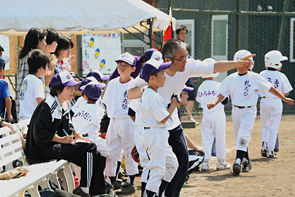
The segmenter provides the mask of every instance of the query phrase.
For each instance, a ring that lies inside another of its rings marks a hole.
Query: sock
[[[245,155],[245,151],[237,150],[236,159],[236,163],[241,164],[241,162],[243,159]]]
[[[118,178],[118,173],[120,172],[121,162],[117,161],[117,165],[116,174],[116,178]]]
[[[244,158],[245,156],[245,160],[246,158],[249,162],[250,161],[249,157],[248,148],[247,149],[247,153],[246,151]]]
[[[89,187],[81,187],[82,191],[85,193],[89,194]]]
[[[141,197],[143,197],[146,186],[147,183],[143,182],[141,182]]]
[[[135,185],[134,184],[135,175],[131,175],[133,176],[128,176],[127,182],[131,184],[131,185]]]
[[[159,188],[159,196],[163,196],[162,195],[165,191],[169,183],[170,182],[168,182],[164,180],[163,179]]]
[[[152,197],[156,196],[156,193],[148,190],[146,190],[147,197]]]
[[[267,142],[262,142],[262,147],[265,149],[267,149]]]

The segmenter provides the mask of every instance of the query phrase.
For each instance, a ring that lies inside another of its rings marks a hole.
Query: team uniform
[[[43,100],[45,96],[43,84],[41,80],[34,75],[30,74],[25,77],[25,78],[21,87],[19,98],[20,108],[19,116],[19,120],[30,119],[35,109],[38,105],[37,98],[42,98]]]
[[[260,117],[262,124],[262,142],[267,142],[267,147],[268,151],[274,151],[274,147],[275,147],[278,130],[282,114],[283,109],[283,105],[281,99],[272,94],[268,92],[266,93],[260,93],[261,100],[260,105]],[[284,94],[289,92],[293,90],[292,86],[286,76],[282,73],[276,70],[265,70],[260,73],[260,76],[271,83],[272,86],[277,89],[280,93]]]
[[[208,165],[210,158],[212,144],[214,140],[214,137],[216,137],[216,154],[219,165],[217,163],[217,170],[225,169],[225,167],[220,164],[224,164],[225,154],[225,150],[226,146],[225,141],[226,117],[224,111],[224,104],[220,103],[212,109],[208,110],[207,105],[208,102],[213,102],[218,94],[217,91],[221,83],[211,80],[206,80],[199,86],[196,100],[200,103],[203,109],[202,128],[201,126],[202,138],[202,145],[205,151],[204,161],[202,166],[202,170],[209,170],[209,165]]]
[[[169,144],[172,148],[174,153],[178,160],[179,166],[177,171],[174,177],[167,187],[165,195],[168,196],[180,196],[180,191],[185,181],[187,176],[188,166],[188,150],[186,141],[183,129],[180,121],[178,117],[177,109],[176,108],[171,116],[172,122],[168,128],[169,134]],[[172,95],[180,95],[185,84],[187,80],[191,77],[195,77],[212,74],[214,69],[214,64],[203,63],[199,60],[188,59],[187,62],[185,71],[181,72],[177,72],[174,76],[170,76],[165,72],[166,79],[164,87],[160,87],[157,92],[163,97],[166,107],[170,102]],[[148,84],[138,77],[137,77],[129,88],[130,89],[134,87],[140,87]]]
[[[126,172],[129,177],[138,173],[137,163],[132,159],[131,152],[135,144],[134,141],[134,123],[128,115],[128,105],[130,101],[127,96],[128,83],[130,83],[133,79],[132,77],[128,82],[122,83],[118,77],[110,81],[106,90],[102,101],[107,107],[107,113],[110,118],[110,122],[107,133],[106,140],[109,151],[107,158],[106,165],[106,176],[111,177],[115,177],[116,175],[117,161],[120,161],[122,147],[124,150],[125,154]]]
[[[163,99],[160,94],[149,88],[144,91],[142,98],[142,102],[139,111],[140,122],[144,129],[139,140],[145,149],[149,157],[150,163],[150,172],[148,181],[145,189],[157,193],[158,193],[162,180],[169,182],[171,181],[175,174],[178,166],[177,158],[173,152],[171,147],[168,143],[169,134],[166,128],[168,126],[171,124],[171,120],[169,120],[164,124],[159,123],[169,115]]]

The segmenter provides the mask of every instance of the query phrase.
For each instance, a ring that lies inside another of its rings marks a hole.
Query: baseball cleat
[[[217,171],[218,170],[222,170],[229,169],[231,168],[231,165],[228,163],[224,161],[223,163],[218,162],[216,166]]]
[[[267,149],[262,147],[261,150],[261,156],[263,157],[267,157]]]
[[[278,157],[274,152],[274,151],[269,152],[268,150],[267,154],[267,158],[274,159],[278,159]]]
[[[203,163],[201,167],[201,171],[209,171],[210,170],[209,165],[208,163]]]
[[[130,194],[135,193],[135,186],[130,184],[131,183],[125,182],[122,186],[121,190],[120,191],[116,191],[117,196],[118,195],[125,194]]]
[[[239,175],[241,170],[241,165],[237,163],[234,163],[233,167],[233,171],[235,175]]]
[[[252,167],[251,161],[246,161],[241,164],[243,165],[242,172],[249,172],[250,169],[251,171]]]

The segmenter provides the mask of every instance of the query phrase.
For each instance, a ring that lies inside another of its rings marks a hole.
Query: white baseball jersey
[[[174,76],[170,76],[166,73],[165,72],[166,80],[164,86],[158,89],[159,94],[163,97],[166,106],[170,103],[172,94],[179,95],[180,95],[184,86],[186,82],[190,77],[194,77],[205,76],[210,74],[213,73],[214,69],[214,63],[210,64],[206,62],[201,62],[200,60],[188,59],[186,64],[185,67],[185,71],[181,72],[177,72]],[[178,117],[177,109],[175,109],[175,110],[171,116],[172,122],[172,124],[166,129],[170,130],[173,129],[179,125],[181,123]],[[135,84],[130,84],[129,89],[130,89],[134,87],[140,87]],[[143,84],[146,85],[147,83]]]
[[[202,108],[203,108],[203,114],[210,113],[215,111],[222,110],[224,109],[224,105],[221,103],[220,103],[212,109],[208,110],[207,105],[209,103],[213,102],[216,98],[218,95],[218,89],[221,83],[211,80],[206,80],[199,86],[196,100],[200,103]]]
[[[275,70],[263,70],[259,75],[271,83],[273,87],[277,89],[281,94],[287,93],[293,90],[293,89],[289,81],[285,75],[285,74]],[[269,92],[265,92],[267,93],[260,93],[260,96],[262,97],[273,98],[277,97]]]
[[[87,138],[91,140],[94,144],[95,143],[100,139],[98,135],[99,135],[100,123],[103,116],[105,112],[103,108],[99,107],[95,104],[83,103],[76,112],[72,118],[72,123],[74,127],[79,133],[84,134],[88,134]]]
[[[238,106],[255,106],[257,103],[258,95],[258,91],[264,93],[268,92],[271,88],[271,84],[256,73],[249,71],[248,72],[248,73],[244,75],[240,76],[237,72],[230,75],[223,81],[218,90],[219,93],[226,97],[226,96],[230,95],[231,96],[232,104]]]
[[[87,103],[87,102],[84,98],[83,96],[80,96],[76,102],[72,107],[71,110],[75,113],[78,111],[79,107]],[[104,110],[104,106],[102,104],[101,97],[96,101],[95,105],[96,104],[98,108],[103,108]]]
[[[110,81],[107,87],[102,101],[107,107],[107,112],[109,117],[112,118],[129,118],[128,113],[128,105],[130,101],[127,96],[128,86],[129,83],[135,79],[132,78],[127,82],[124,83],[120,82],[120,77],[118,77]]]
[[[27,119],[31,118],[32,115],[35,109],[38,105],[37,98],[45,98],[45,94],[43,84],[41,80],[34,75],[30,74],[25,77],[20,92],[19,99],[20,105],[19,120]]]

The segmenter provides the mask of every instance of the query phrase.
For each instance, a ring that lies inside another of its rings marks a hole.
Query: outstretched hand
[[[241,58],[241,59],[236,61],[238,64],[237,68],[238,67],[243,67],[247,66],[248,69],[250,69],[252,64],[253,66],[254,64],[254,63],[252,59],[251,58],[251,57],[255,57],[256,55],[257,54],[252,54],[250,55],[249,55],[245,57]]]

